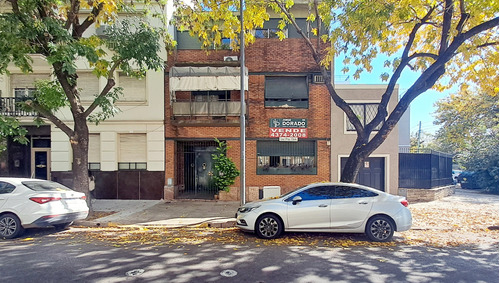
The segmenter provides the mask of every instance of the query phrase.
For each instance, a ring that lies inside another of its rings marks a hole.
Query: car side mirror
[[[302,200],[303,199],[299,196],[295,196],[292,200],[292,204],[295,205],[298,203],[300,203]]]

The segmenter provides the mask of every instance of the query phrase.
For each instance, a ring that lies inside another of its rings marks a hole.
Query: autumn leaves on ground
[[[198,227],[176,228],[156,228],[131,226],[127,227],[81,228],[76,227],[64,233],[58,234],[58,237],[71,237],[78,241],[84,240],[90,242],[97,241],[117,247],[158,246],[172,246],[195,245],[211,243],[246,245],[255,247],[273,245],[316,246],[337,247],[372,246],[396,246],[400,245],[441,247],[491,245],[498,246],[499,236],[498,226],[499,220],[499,212],[498,201],[494,201],[495,196],[489,196],[483,201],[471,201],[466,197],[456,197],[452,196],[442,200],[425,203],[416,203],[409,206],[413,216],[413,226],[411,230],[400,233],[396,232],[393,241],[388,243],[369,243],[364,235],[352,234],[310,233],[285,233],[280,238],[273,240],[262,240],[251,234],[244,233],[236,228],[218,228]]]

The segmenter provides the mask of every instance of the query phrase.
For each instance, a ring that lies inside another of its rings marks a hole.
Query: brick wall
[[[282,41],[275,39],[260,39],[246,49],[246,65],[249,70],[249,90],[246,95],[248,107],[246,154],[245,158],[246,172],[247,200],[255,200],[258,196],[258,191],[264,186],[281,186],[281,194],[311,182],[330,181],[330,97],[324,84],[309,84],[309,109],[264,108],[265,75],[276,73],[299,73],[304,74],[320,71],[310,55],[310,52],[300,39],[289,39]],[[257,175],[257,156],[256,147],[258,139],[268,139],[269,131],[269,122],[270,118],[304,118],[308,120],[308,139],[316,139],[317,149],[317,175]],[[165,76],[165,133],[167,140],[166,156],[167,164],[166,179],[175,176],[171,168],[175,168],[174,158],[175,152],[171,143],[176,139],[201,139],[212,140],[216,137],[221,140],[227,140],[229,147],[228,155],[240,169],[240,127],[206,126],[179,126],[172,123],[168,84],[168,74]],[[168,66],[193,64],[193,66],[207,64],[221,64],[224,56],[239,55],[226,50],[207,53],[201,50],[178,50],[173,56],[169,56]],[[240,179],[238,178],[229,193],[223,192],[218,195],[221,200],[238,200],[240,195],[239,191]]]

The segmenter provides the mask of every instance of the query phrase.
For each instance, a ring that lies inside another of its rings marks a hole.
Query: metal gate
[[[369,186],[385,192],[385,158],[381,157],[369,157],[364,160],[361,168],[360,169],[355,182],[359,184]],[[343,157],[341,159],[341,169],[343,169],[348,159]]]
[[[178,183],[179,192],[177,198],[204,199],[213,199],[218,192],[213,179],[214,171],[214,167],[212,155],[216,152],[216,148],[217,144],[213,141],[179,141],[177,144],[177,148],[176,179]]]

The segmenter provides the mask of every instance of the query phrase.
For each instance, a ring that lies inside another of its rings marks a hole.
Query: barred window
[[[363,126],[365,126],[372,121],[375,117],[377,113],[378,107],[379,104],[375,103],[362,103],[358,104],[349,104],[353,111],[360,121]],[[355,128],[353,124],[347,119],[346,120],[346,130],[349,131],[355,131]],[[379,131],[383,123],[381,123],[375,127],[374,130]]]
[[[316,154],[316,141],[281,142],[272,140],[274,141],[257,141],[257,175],[317,175]]]

